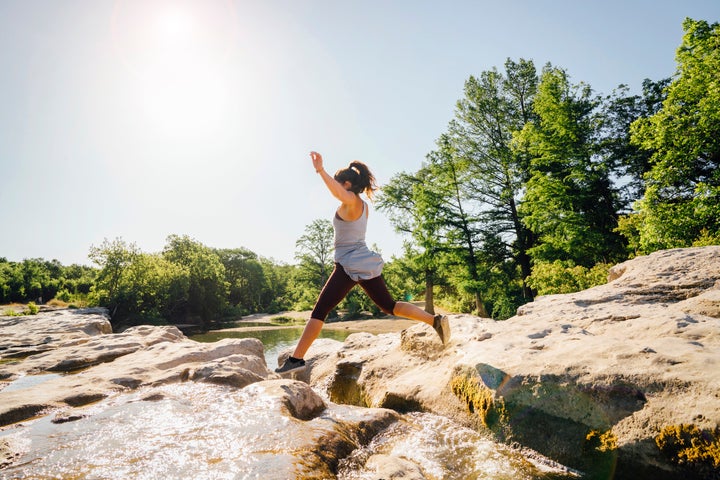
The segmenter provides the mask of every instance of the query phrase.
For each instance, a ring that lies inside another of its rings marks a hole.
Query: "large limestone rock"
[[[497,438],[529,447],[567,465],[606,479],[615,469],[615,478],[687,478],[685,471],[661,454],[655,440],[666,426],[692,424],[710,432],[720,424],[720,246],[663,251],[622,263],[611,270],[608,284],[572,294],[541,297],[519,309],[517,316],[501,322],[464,315],[451,315],[452,341],[444,348],[431,328],[420,324],[398,334],[352,334],[343,344],[326,342],[314,345],[307,360],[310,368],[302,378],[327,391],[332,401],[401,411],[420,410],[439,413],[493,432]]]
[[[213,343],[200,343],[189,340],[175,327],[137,326],[118,334],[110,334],[109,322],[103,311],[63,311],[46,313],[24,318],[24,328],[17,317],[0,318],[3,334],[3,362],[0,366],[0,397],[0,426],[18,422],[48,411],[85,405],[102,399],[113,393],[135,389],[139,387],[190,380],[243,387],[252,383],[277,376],[266,368],[262,343],[256,339],[226,339]],[[30,355],[25,357],[19,355],[19,350]]]
[[[212,343],[200,343],[187,339],[176,327],[138,326],[113,335],[106,314],[101,310],[45,312],[28,317],[0,317],[0,360],[0,430],[0,466],[2,478],[54,477],[133,478],[187,478],[188,471],[203,478],[334,478],[340,460],[361,447],[400,417],[391,410],[338,405],[321,398],[307,383],[281,379],[267,369],[262,343],[256,339],[225,339]]]
[[[289,380],[269,380],[255,383],[243,389],[208,384],[178,383],[140,388],[130,393],[110,397],[84,409],[85,415],[71,422],[35,423],[27,431],[10,434],[0,438],[0,468],[3,460],[3,444],[16,452],[0,475],[4,478],[147,478],[260,478],[270,480],[334,478],[340,459],[366,444],[379,432],[398,420],[399,415],[390,410],[337,405],[323,400],[305,383]],[[31,451],[21,448],[29,439],[36,445]]]

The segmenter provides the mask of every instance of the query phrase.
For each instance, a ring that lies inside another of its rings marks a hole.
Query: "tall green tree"
[[[633,142],[652,153],[650,161],[652,167],[646,176],[646,188],[644,196],[637,204],[637,218],[633,223],[637,237],[636,245],[640,253],[647,253],[658,249],[688,246],[701,237],[710,236],[720,242],[720,24],[688,19],[683,22],[684,36],[676,54],[677,70],[660,111],[648,118],[640,119],[631,126]]]
[[[650,168],[651,152],[642,148],[631,141],[631,124],[639,119],[650,117],[659,111],[666,96],[666,89],[671,79],[656,81],[645,79],[642,84],[642,95],[630,95],[628,85],[621,85],[603,100],[600,118],[600,151],[611,170],[620,195],[621,211],[629,211],[634,203],[643,196],[645,189],[645,177]]]
[[[609,165],[598,154],[598,120],[595,113],[598,102],[588,85],[571,85],[566,71],[548,66],[544,67],[534,104],[536,119],[528,123],[516,137],[516,149],[530,153],[530,177],[525,186],[525,194],[520,208],[524,223],[537,235],[538,243],[529,251],[535,262],[571,261],[578,265],[590,267],[599,262],[608,262],[621,258],[624,253],[624,241],[616,231],[619,205],[618,195],[612,184]]]
[[[409,246],[405,249],[405,259],[402,263],[402,269],[412,278],[419,276],[424,279],[424,295],[425,311],[434,314],[434,286],[437,280],[438,262],[438,254],[445,248],[436,232],[432,219],[421,213],[420,204],[426,203],[425,196],[429,195],[424,180],[428,175],[423,168],[416,174],[400,173],[392,177],[389,183],[382,190],[378,196],[377,203],[379,209],[387,213],[396,231],[409,236],[415,249]]]
[[[316,219],[310,224],[306,226],[304,234],[296,242],[296,249],[295,258],[300,262],[299,266],[300,270],[299,275],[300,279],[315,287],[318,292],[328,279],[333,268],[333,252],[334,230],[331,222],[326,219]]]
[[[529,179],[528,157],[523,151],[511,148],[513,133],[522,129],[534,117],[533,102],[537,91],[538,77],[533,61],[521,59],[517,62],[508,59],[505,64],[505,75],[495,69],[484,72],[477,78],[471,76],[465,84],[463,98],[457,103],[454,120],[450,126],[450,134],[457,153],[466,159],[469,171],[467,191],[479,211],[484,245],[501,246],[486,253],[496,256],[494,260],[497,265],[502,265],[510,258],[519,266],[523,283],[523,290],[526,301],[533,300],[532,289],[524,282],[531,273],[531,262],[528,252],[534,243],[533,233],[523,222],[518,206],[525,184]]]
[[[187,236],[170,235],[167,239],[167,243],[162,253],[164,259],[187,269],[189,273],[189,283],[184,312],[187,320],[196,323],[206,324],[217,319],[224,311],[227,304],[227,292],[228,286],[225,279],[225,268],[217,254],[210,248]]]
[[[445,134],[440,137],[437,150],[429,154],[427,168],[422,169],[426,176],[421,179],[428,187],[424,196],[419,199],[418,206],[420,216],[429,222],[429,227],[444,244],[447,252],[451,252],[455,256],[458,265],[462,266],[464,274],[461,280],[464,290],[474,296],[477,315],[484,317],[488,316],[484,301],[483,292],[487,287],[487,279],[484,274],[486,270],[483,266],[484,260],[481,245],[482,237],[478,220],[478,212],[469,197],[468,190],[470,172],[468,168],[467,159],[457,153],[449,136]]]

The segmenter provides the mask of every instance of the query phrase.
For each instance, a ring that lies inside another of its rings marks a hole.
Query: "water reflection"
[[[277,357],[284,350],[295,346],[303,331],[303,327],[292,327],[288,328],[279,328],[259,330],[255,329],[244,331],[240,330],[209,332],[204,334],[194,335],[189,338],[201,342],[214,342],[226,338],[257,338],[263,343],[265,351],[265,357],[268,368],[274,369],[277,363]],[[343,342],[351,332],[325,329],[321,331],[320,338],[328,338]]]

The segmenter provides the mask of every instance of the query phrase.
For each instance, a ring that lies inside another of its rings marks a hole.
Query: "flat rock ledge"
[[[307,383],[280,378],[266,367],[262,342],[256,339],[225,339],[212,343],[201,343],[188,339],[174,326],[138,326],[113,335],[107,315],[103,309],[46,311],[35,316],[0,318],[0,478],[44,478],[51,471],[53,478],[74,478],[92,466],[91,478],[117,477],[117,467],[127,470],[127,478],[147,478],[148,472],[163,468],[161,478],[186,478],[174,458],[162,464],[164,456],[143,459],[142,449],[153,450],[160,438],[167,442],[165,449],[178,457],[195,455],[179,425],[187,421],[204,425],[192,438],[193,444],[203,440],[212,447],[218,437],[234,435],[237,446],[213,451],[209,461],[213,472],[242,472],[246,477],[285,480],[289,478],[333,478],[341,459],[367,443],[400,416],[392,410],[338,405],[321,398]],[[118,442],[123,447],[103,455],[86,445],[88,436]],[[62,427],[71,421],[81,433],[76,438]],[[153,422],[171,412],[191,409],[181,416],[169,416],[162,422]]]
[[[194,446],[213,446],[219,428],[230,440],[219,452],[234,452],[232,459],[214,451],[205,457],[214,470],[240,471],[257,478],[335,478],[339,462],[410,411],[438,414],[520,449],[538,453],[594,479],[720,479],[720,246],[661,251],[614,266],[607,284],[572,294],[541,297],[519,309],[516,316],[500,322],[468,315],[451,315],[452,340],[444,347],[430,327],[420,323],[399,333],[350,335],[345,342],[317,340],[306,357],[308,369],[292,380],[281,379],[266,366],[261,342],[254,339],[229,339],[203,344],[186,338],[176,327],[138,326],[114,335],[104,310],[61,310],[25,317],[0,317],[0,466],[4,478],[44,477],[48,471],[70,478],[92,463],[97,469],[89,475],[104,478],[102,461],[114,468],[115,454],[99,455],[79,442],[77,448],[53,449],[48,441],[28,452],[29,437],[64,438],[74,446],[71,428],[59,436],[52,433],[68,424],[92,436],[113,438],[123,432],[129,435],[118,455],[136,439],[126,422],[139,431],[156,427],[154,417],[189,411],[203,427],[193,431]],[[195,454],[188,447],[180,413],[146,435],[177,457],[167,464],[163,478],[183,478],[177,458]],[[389,478],[423,478],[417,465],[381,454],[370,457],[366,465]],[[144,458],[140,453],[127,461],[127,479],[157,465],[163,457]],[[231,442],[246,442],[243,450]],[[197,463],[196,455],[184,461]]]
[[[306,359],[310,368],[299,378],[326,391],[333,401],[369,407],[390,408],[400,412],[417,410],[441,414],[478,429],[491,432],[498,440],[531,449],[594,478],[663,479],[720,478],[720,246],[661,251],[613,266],[607,284],[576,293],[541,297],[519,309],[516,316],[501,322],[468,315],[451,315],[452,341],[444,348],[431,328],[418,324],[398,334],[353,334],[343,343],[326,340],[315,342]]]

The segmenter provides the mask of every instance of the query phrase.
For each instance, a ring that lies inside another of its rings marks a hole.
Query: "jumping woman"
[[[313,342],[319,335],[327,316],[345,297],[355,285],[359,284],[378,307],[385,313],[423,322],[433,327],[438,334],[442,343],[446,344],[451,334],[448,320],[446,316],[431,314],[408,302],[395,301],[390,294],[381,274],[384,263],[380,255],[370,250],[366,245],[365,238],[369,211],[366,202],[361,199],[360,194],[364,192],[369,199],[377,188],[374,177],[366,165],[358,161],[354,161],[346,168],[340,170],[332,177],[324,170],[322,156],[316,152],[311,152],[310,156],[315,170],[321,177],[330,192],[341,204],[338,208],[333,219],[334,235],[334,269],[321,292],[294,352],[275,372],[282,374],[298,371],[305,368],[304,356]]]

